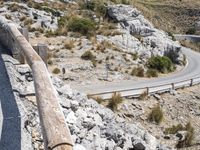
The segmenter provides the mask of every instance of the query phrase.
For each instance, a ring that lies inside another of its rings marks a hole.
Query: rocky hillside
[[[16,23],[20,26],[28,28],[30,35],[30,41],[32,45],[43,42],[48,45],[48,68],[50,73],[52,73],[52,80],[58,92],[61,105],[75,143],[74,150],[109,150],[132,149],[139,150],[172,149],[176,147],[178,142],[183,147],[193,145],[190,143],[184,143],[190,134],[193,142],[193,134],[200,130],[198,125],[194,125],[195,130],[193,130],[194,119],[198,120],[196,108],[199,106],[198,99],[198,92],[195,91],[194,103],[191,99],[191,103],[181,97],[190,97],[187,92],[182,95],[177,94],[175,90],[171,95],[157,95],[147,98],[144,92],[140,100],[131,98],[123,100],[121,104],[117,105],[117,109],[114,111],[107,107],[107,101],[89,99],[86,95],[74,90],[70,88],[70,84],[94,84],[112,82],[119,82],[122,80],[141,80],[144,78],[162,76],[173,71],[181,69],[186,62],[186,58],[181,51],[181,45],[176,41],[174,41],[173,35],[158,29],[144,17],[145,11],[140,11],[133,5],[127,1],[113,0],[109,1],[91,0],[92,1],[66,0],[59,1],[53,0],[46,1],[40,0],[15,1],[1,2],[0,9],[0,14],[6,18]],[[22,111],[23,115],[27,116],[24,122],[26,126],[23,130],[31,140],[33,149],[43,149],[43,141],[41,135],[32,78],[31,71],[27,65],[14,65],[13,59],[6,55],[7,67],[12,85],[18,99],[22,104],[25,111]],[[157,104],[164,112],[164,120],[161,124],[157,124],[147,117]],[[181,122],[182,127],[172,134],[164,134],[165,128],[169,128],[173,125],[176,125]],[[175,110],[180,113],[182,109],[186,109],[188,114],[177,114]],[[198,143],[199,137],[195,135],[194,144]],[[191,124],[187,129],[186,125],[191,119]],[[175,107],[180,105],[181,108]],[[65,74],[61,73],[65,70]],[[179,117],[184,119],[176,119]]]
[[[156,150],[154,149],[164,150],[171,149],[167,147],[162,145],[150,134],[141,126],[134,123],[128,123],[123,117],[117,116],[114,112],[107,108],[102,105],[100,105],[95,101],[91,99],[88,99],[86,95],[81,94],[77,91],[73,91],[69,86],[64,84],[60,78],[52,77],[52,81],[56,88],[58,92],[63,112],[66,118],[66,121],[69,126],[72,137],[75,144],[74,146],[74,150],[95,150],[93,149],[106,150],[104,149],[110,150],[117,149],[115,150],[128,149],[147,149]],[[22,139],[27,141],[23,145],[25,150],[28,146],[28,150],[33,149],[43,149],[43,142],[40,129],[39,122],[39,118],[37,110],[35,97],[34,94],[33,81],[30,69],[27,65],[20,65],[17,61],[12,59],[10,56],[4,55],[3,57],[6,62],[6,67],[9,75],[13,90],[15,94],[18,104],[20,107],[20,115],[23,116],[22,123],[22,131],[25,135],[22,135]],[[30,147],[30,142],[32,142],[32,147]]]
[[[174,39],[166,33],[157,29],[135,8],[129,5],[124,5],[111,3],[105,3],[98,1],[90,1],[84,3],[81,1],[72,2],[48,1],[44,2],[40,1],[28,1],[27,3],[23,3],[4,2],[0,10],[1,14],[7,18],[19,24],[20,26],[29,28],[31,44],[35,44],[42,41],[49,45],[49,60],[48,62],[50,71],[57,75],[61,75],[61,71],[64,67],[67,72],[63,78],[69,83],[75,83],[88,84],[92,82],[101,82],[125,80],[131,79],[138,80],[137,76],[142,77],[156,77],[165,73],[169,73],[180,67],[184,62],[184,57],[181,52],[181,47],[178,42],[173,41]],[[163,64],[162,70],[157,67],[154,63]],[[168,63],[161,63],[165,61]]]
[[[197,0],[189,0],[191,1],[185,0],[175,0],[177,1],[171,0],[162,0],[158,1],[150,0],[130,0],[129,2],[143,12],[148,19],[156,25],[156,27],[161,29],[167,32],[178,33],[186,33],[199,34],[200,32],[199,23],[200,19],[199,14],[200,16],[200,11],[199,6],[200,8],[200,2]]]

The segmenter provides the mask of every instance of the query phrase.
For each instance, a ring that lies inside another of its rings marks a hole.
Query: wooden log
[[[37,102],[40,116],[41,123],[43,126],[43,134],[47,136],[45,142],[48,149],[52,149],[57,145],[61,144],[65,144],[61,146],[63,147],[67,147],[72,146],[72,141],[68,140],[71,139],[69,129],[65,127],[67,126],[64,119],[64,116],[59,105],[58,100],[57,94],[51,82],[47,82],[51,80],[50,79],[49,74],[46,74],[47,70],[45,64],[42,62],[38,61],[33,64],[33,75],[35,80],[34,85],[35,85]],[[58,148],[54,148],[59,150],[59,146],[56,147]],[[67,150],[70,148],[66,149]]]
[[[58,100],[57,93],[51,81],[50,76],[46,67],[46,66],[42,60],[32,47],[25,38],[19,31],[15,25],[11,23],[7,24],[3,23],[5,22],[0,19],[0,23],[2,24],[1,28],[3,28],[8,32],[8,36],[12,39],[11,43],[20,48],[26,58],[27,62],[31,68],[33,73],[35,90],[36,93],[37,105],[39,112],[40,122],[42,130],[42,132],[46,150],[72,150],[73,144],[70,132],[68,127],[65,121],[65,118]]]

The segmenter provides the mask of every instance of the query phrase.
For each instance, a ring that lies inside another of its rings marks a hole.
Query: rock
[[[178,139],[180,140],[184,140],[187,134],[187,131],[178,131],[176,135],[176,137],[180,138]]]
[[[176,90],[170,90],[170,94],[175,96],[176,95],[178,94]]]
[[[139,55],[141,60],[145,61],[153,55],[155,56],[158,55],[162,56],[167,54],[170,51],[176,52],[178,56],[177,60],[179,64],[183,59],[183,55],[181,52],[181,45],[176,42],[172,41],[170,37],[164,32],[153,27],[153,25],[147,20],[144,17],[137,9],[132,7],[133,6],[119,4],[117,5],[112,5],[108,6],[108,13],[109,17],[113,19],[120,24],[122,33],[122,35],[118,35],[110,37],[108,39],[117,46],[124,51],[130,52],[133,53],[137,52]],[[136,37],[132,37],[129,35],[132,35]]]
[[[137,140],[132,143],[134,148],[134,149],[139,150],[146,150],[147,148],[144,142],[142,141]],[[153,149],[152,148],[152,150],[153,150]]]
[[[141,14],[137,9],[132,7],[128,5],[122,5],[118,4],[120,5],[113,5],[108,7],[108,15],[112,18],[116,20],[117,22],[121,22],[122,27],[125,28],[130,31],[130,33],[134,35],[137,34],[143,34],[145,35],[154,32],[153,26],[145,19],[144,18]]]
[[[68,98],[72,98],[73,94],[73,92],[69,85],[65,85],[61,87],[56,90],[61,94],[63,94]]]
[[[63,82],[60,78],[56,77],[52,77],[51,79],[54,86],[58,87],[56,88],[62,88],[60,87],[64,86]]]
[[[70,108],[71,106],[71,110],[75,112],[77,109],[78,111],[79,105],[79,103],[78,102],[74,100],[75,101],[70,101],[70,106],[71,104]]]
[[[152,149],[156,149],[158,144],[158,143],[155,137],[154,137],[148,133],[145,133],[144,135],[144,139],[146,143],[147,145],[148,143],[148,148],[154,150]]]
[[[21,75],[30,74],[31,72],[31,70],[29,66],[27,65],[29,64],[25,64],[23,65],[19,65],[17,66],[17,70]]]
[[[71,124],[75,124],[77,120],[77,118],[72,110],[67,116],[66,118],[66,122],[70,123]]]
[[[73,150],[86,150],[86,148],[79,144],[75,144],[77,145],[74,145]]]
[[[157,94],[153,94],[153,95],[157,100],[161,100],[161,96]]]

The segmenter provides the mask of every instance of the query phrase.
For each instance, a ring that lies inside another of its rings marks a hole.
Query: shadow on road
[[[0,134],[1,132],[0,139],[0,150],[21,150],[21,122],[20,113],[14,96],[9,78],[7,73],[6,70],[4,62],[2,58],[1,47],[0,48]]]

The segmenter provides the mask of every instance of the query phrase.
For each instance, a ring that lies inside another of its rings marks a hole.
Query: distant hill
[[[177,33],[184,33],[193,31],[197,22],[200,21],[200,1],[198,0],[133,0],[130,2],[140,10],[142,11],[146,18],[148,18],[156,27],[166,31],[168,32]],[[200,34],[200,31],[196,31],[195,34]]]

